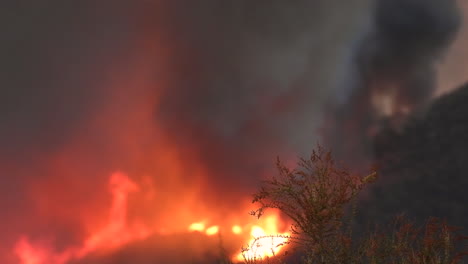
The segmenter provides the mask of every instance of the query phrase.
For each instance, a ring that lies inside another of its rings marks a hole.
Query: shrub
[[[278,159],[276,164],[279,174],[264,182],[263,186],[254,196],[253,202],[261,206],[251,214],[261,218],[265,209],[276,208],[292,220],[290,242],[305,253],[303,263],[318,264],[368,263],[373,264],[387,263],[436,264],[453,264],[460,263],[462,257],[468,254],[467,252],[456,252],[454,244],[467,237],[454,236],[455,229],[444,222],[434,218],[429,219],[424,229],[418,229],[401,215],[396,218],[391,231],[375,231],[357,238],[352,233],[352,220],[355,213],[355,205],[349,215],[345,216],[347,205],[355,204],[357,194],[367,185],[377,179],[377,173],[373,172],[363,177],[351,174],[345,170],[336,168],[330,152],[326,152],[319,145],[317,151],[313,151],[309,159],[301,159],[296,169],[291,170]],[[260,260],[246,260],[246,263],[251,264]]]

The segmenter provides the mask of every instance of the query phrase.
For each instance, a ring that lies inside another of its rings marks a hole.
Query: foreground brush
[[[374,231],[358,236],[352,232],[353,217],[356,211],[355,200],[360,191],[369,184],[376,180],[377,173],[373,172],[363,177],[350,174],[346,171],[336,168],[330,152],[326,152],[319,146],[317,151],[314,151],[309,159],[300,159],[297,168],[292,170],[287,167],[278,159],[277,166],[279,174],[266,181],[259,191],[254,196],[253,202],[261,206],[251,214],[260,217],[266,209],[277,209],[292,220],[291,235],[280,243],[271,245],[272,249],[287,244],[291,244],[292,248],[301,258],[300,263],[315,264],[360,264],[364,263],[375,264],[461,264],[464,257],[468,255],[468,249],[461,246],[461,240],[468,240],[467,236],[456,235],[457,228],[450,226],[444,221],[434,218],[429,218],[424,227],[418,228],[402,215],[397,216],[391,226],[387,228],[376,227]],[[277,255],[272,258],[262,258],[254,255],[244,254],[244,260],[245,264],[264,263],[286,263],[287,250],[281,256]],[[257,242],[243,249],[244,253],[250,251],[259,246]]]

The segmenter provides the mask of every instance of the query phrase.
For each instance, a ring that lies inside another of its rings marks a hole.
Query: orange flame
[[[233,225],[231,228],[232,234],[239,236],[245,242],[238,244],[241,246],[242,244],[247,245],[247,248],[237,253],[232,257],[232,261],[236,262],[255,259],[258,260],[275,256],[281,251],[283,246],[288,243],[290,234],[289,232],[280,232],[279,227],[284,225],[278,211],[272,211],[262,217],[256,225],[250,225],[246,224],[243,228],[241,225]],[[219,233],[221,229],[221,226],[216,225],[206,228],[204,222],[195,222],[188,226],[188,231],[193,232],[204,232],[208,237]]]
[[[86,239],[81,247],[69,248],[62,252],[54,252],[43,245],[35,245],[31,243],[27,237],[22,237],[17,243],[14,251],[20,260],[20,264],[63,264],[73,259],[79,259],[84,257],[90,253],[99,250],[114,249],[136,239],[141,239],[149,236],[149,230],[145,227],[141,225],[128,226],[126,219],[127,213],[127,198],[129,193],[138,190],[138,186],[125,175],[121,173],[115,173],[111,176],[110,183],[111,191],[113,195],[113,201],[108,224],[98,231],[92,234]]]
[[[47,253],[43,251],[43,250],[39,248],[35,248],[31,246],[27,238],[23,237],[18,242],[15,249],[15,252],[18,256],[22,264],[40,264],[45,262],[46,257]]]
[[[203,232],[205,230],[205,226],[204,223],[200,222],[198,223],[194,223],[190,225],[188,229],[190,230],[188,231],[194,231]]]
[[[70,247],[58,252],[48,245],[31,240],[26,236],[20,237],[15,246],[14,251],[21,264],[65,264],[71,261],[81,259],[94,252],[113,250],[117,249],[131,242],[144,239],[153,234],[160,233],[161,225],[149,226],[134,221],[130,223],[127,219],[128,196],[132,193],[142,191],[139,186],[124,174],[118,172],[111,175],[109,182],[110,190],[113,198],[107,223],[95,231],[90,233],[80,246]],[[277,254],[281,249],[281,245],[288,241],[286,237],[267,237],[277,235],[286,236],[290,233],[279,233],[279,227],[283,225],[278,213],[274,212],[264,216],[255,226],[247,223],[246,219],[240,219],[238,224],[227,223],[215,224],[208,218],[202,221],[194,222],[187,227],[186,232],[199,232],[207,236],[212,236],[220,234],[222,230],[231,230],[227,234],[235,235],[231,241],[241,248],[242,244],[248,244],[250,250],[235,254],[232,258],[233,261],[243,260],[244,256],[249,259],[254,258],[259,259]],[[164,226],[163,229],[170,230],[171,226]]]
[[[219,230],[219,226],[211,226],[213,227],[209,227],[206,231],[206,233],[205,231],[206,235],[211,236],[217,234]]]
[[[275,256],[280,252],[282,248],[289,240],[290,233],[288,232],[281,233],[278,229],[280,225],[280,218],[277,212],[276,213],[264,216],[264,222],[261,223],[261,225],[256,225],[252,226],[250,232],[251,238],[246,249],[239,253],[234,257],[234,261],[253,260],[263,259],[267,257],[271,257]]]
[[[237,235],[238,235],[242,233],[242,228],[240,226],[236,225],[232,227],[232,232]]]

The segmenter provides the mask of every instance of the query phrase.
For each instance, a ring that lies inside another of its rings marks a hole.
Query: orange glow
[[[244,242],[239,241],[239,249],[243,246],[247,245],[248,249],[242,252],[238,252],[232,257],[232,261],[236,262],[240,261],[244,261],[244,257],[248,260],[259,259],[263,259],[266,257],[272,257],[279,253],[284,245],[289,241],[288,237],[290,236],[290,232],[280,232],[280,227],[284,227],[287,223],[282,222],[278,211],[271,211],[261,218],[256,225],[249,225],[242,227],[239,225],[233,225],[231,228],[232,233],[241,238]],[[204,222],[194,222],[187,229],[192,232],[196,231],[199,232],[203,232],[208,236],[212,236],[218,233],[221,229],[221,227],[217,225],[206,228]],[[249,230],[244,236],[243,232]]]
[[[194,223],[189,226],[188,230],[190,231],[194,231],[203,232],[205,229],[205,227],[204,223],[200,222],[196,223]]]
[[[15,252],[22,264],[61,264],[68,263],[70,260],[83,258],[90,253],[96,251],[116,248],[136,239],[143,239],[149,235],[149,230],[145,227],[137,223],[133,226],[129,226],[126,220],[127,214],[127,197],[130,192],[134,192],[138,190],[138,186],[128,178],[125,174],[119,173],[114,173],[111,177],[110,182],[110,186],[113,197],[112,205],[107,225],[92,234],[86,239],[81,247],[75,247],[69,248],[61,252],[54,252],[39,244],[32,244],[27,237],[23,237],[16,243]]]
[[[205,233],[207,234],[205,235],[211,236],[217,234],[219,230],[219,226],[212,226],[208,228]]]
[[[58,252],[48,245],[32,241],[26,236],[18,240],[14,251],[21,264],[66,264],[83,258],[92,253],[117,249],[131,242],[141,240],[153,234],[159,233],[161,229],[171,230],[172,226],[148,226],[137,221],[128,221],[128,195],[142,193],[142,188],[134,182],[125,174],[117,172],[110,176],[109,184],[112,200],[107,222],[89,234],[80,246],[70,247]],[[225,225],[225,224],[206,226],[205,221],[195,222],[189,225],[185,232],[200,232],[208,236],[213,236],[217,234],[224,228],[230,228],[236,239],[232,240],[239,249],[244,245],[248,245],[250,249],[242,253],[249,259],[255,258],[259,259],[276,254],[282,249],[279,245],[287,241],[285,237],[266,237],[264,236],[277,235],[286,236],[290,233],[279,233],[279,227],[284,226],[277,212],[263,216],[255,225],[248,225],[253,220],[248,216],[244,219],[240,219],[241,225]],[[241,252],[232,257],[233,261],[244,260]],[[167,235],[175,231],[169,231]]]
[[[104,88],[105,100],[74,128],[73,132],[66,136],[69,140],[48,155],[40,158],[41,181],[30,182],[32,207],[31,214],[37,214],[42,222],[16,232],[12,252],[17,258],[19,264],[66,264],[78,262],[84,258],[102,253],[109,254],[131,243],[153,236],[166,236],[197,231],[215,240],[218,233],[228,236],[224,242],[233,248],[240,249],[250,238],[250,217],[246,214],[249,210],[243,203],[250,205],[250,195],[241,189],[233,189],[229,198],[238,197],[240,202],[226,211],[226,204],[212,202],[216,190],[220,189],[222,181],[213,184],[212,178],[217,177],[218,169],[212,167],[203,155],[205,147],[221,152],[229,150],[230,145],[225,148],[222,139],[211,138],[209,131],[180,122],[166,122],[165,115],[156,114],[167,105],[159,107],[159,101],[165,102],[165,98],[159,97],[172,87],[174,68],[166,65],[178,64],[171,61],[172,43],[164,43],[165,39],[148,39],[144,38],[144,48],[139,49],[135,57],[129,55],[128,61],[106,71],[98,84]],[[196,136],[186,140],[178,137],[180,133],[174,132],[183,129],[192,132],[202,132],[201,140]],[[51,228],[52,233],[44,235],[51,240],[46,242],[37,237],[43,232],[49,232],[48,228],[40,229],[49,223],[61,224],[57,229]],[[131,178],[121,172],[113,173],[109,178],[107,172],[120,167],[130,173]],[[55,234],[64,232],[63,238],[56,239]],[[22,234],[23,230],[36,235]],[[252,153],[244,153],[247,159]],[[258,225],[268,230],[262,223]],[[223,215],[229,210],[229,216]],[[260,159],[250,162],[258,163]]]
[[[250,232],[251,238],[247,244],[247,248],[242,252],[238,253],[233,260],[238,261],[259,259],[263,259],[266,257],[272,257],[278,254],[281,250],[283,245],[287,244],[290,233],[286,232],[282,233],[278,231],[278,226],[280,226],[280,219],[278,213],[265,216],[263,216],[263,221],[258,225],[251,226]]]
[[[92,235],[85,241],[84,246],[78,253],[79,256],[83,256],[97,249],[116,248],[137,238],[143,238],[147,236],[149,232],[144,226],[137,226],[133,228],[129,228],[126,223],[127,211],[127,199],[129,192],[133,192],[138,190],[138,186],[125,175],[121,173],[114,173],[111,178],[110,181],[111,190],[113,195],[113,201],[108,224],[100,230]]]
[[[22,264],[41,264],[45,262],[45,252],[44,252],[40,249],[35,248],[31,246],[27,239],[28,238],[22,238],[17,244],[15,250],[15,252],[19,258]]]
[[[242,233],[242,228],[240,226],[236,225],[232,227],[232,232],[237,235],[238,235]]]

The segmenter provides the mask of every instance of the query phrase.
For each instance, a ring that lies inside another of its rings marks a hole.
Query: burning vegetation
[[[0,264],[40,264],[217,263],[222,255],[225,262],[299,262],[301,257],[321,263],[350,260],[378,263],[385,257],[418,264],[441,257],[445,263],[458,259],[452,248],[452,229],[442,221],[430,220],[423,234],[416,232],[409,223],[397,219],[396,228],[386,233],[377,230],[358,240],[352,234],[361,233],[365,221],[385,222],[404,201],[420,222],[431,215],[450,217],[448,222],[466,226],[464,163],[465,129],[464,91],[442,98],[430,107],[436,83],[436,69],[459,29],[461,11],[455,0],[360,0],[338,1],[322,0],[218,1],[107,1],[82,0],[29,4],[13,1],[4,5],[9,26],[2,41],[5,95],[0,100]],[[380,178],[359,201],[354,222],[346,222],[354,213],[349,204],[370,179],[355,176],[377,162]],[[318,140],[332,150],[337,160],[351,166],[345,171],[336,169],[329,155],[319,149],[293,169],[288,169],[297,155],[305,156]],[[269,209],[258,220],[247,213],[256,209],[250,201],[252,192],[261,209]],[[405,193],[417,194],[418,185],[429,191],[416,198]],[[284,159],[275,169],[270,163],[278,155]],[[457,175],[442,184],[441,175]],[[429,195],[435,207],[423,207]],[[259,192],[262,180],[268,181]]]
[[[468,240],[468,236],[457,234],[460,228],[449,226],[446,221],[435,218],[428,218],[424,227],[419,228],[402,214],[395,217],[393,224],[385,228],[375,226],[376,230],[365,233],[353,233],[353,220],[356,213],[356,196],[365,187],[376,180],[378,174],[374,172],[364,177],[355,176],[337,168],[332,158],[330,152],[326,152],[319,146],[309,159],[301,159],[296,169],[292,170],[286,167],[278,160],[277,165],[279,176],[268,180],[254,198],[253,202],[257,202],[262,206],[252,213],[260,218],[266,209],[275,208],[289,217],[292,221],[291,230],[292,234],[283,238],[287,239],[271,245],[272,250],[290,243],[298,249],[303,259],[298,263],[319,263],[326,264],[349,263],[412,263],[416,264],[431,263],[447,264],[460,263],[464,256],[468,256],[468,247],[463,245],[463,240]],[[285,254],[274,259],[249,257],[244,255],[245,263],[281,263],[287,256]],[[269,236],[274,239],[278,236]]]

